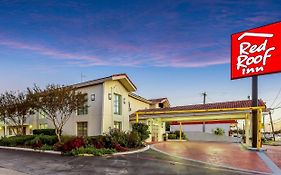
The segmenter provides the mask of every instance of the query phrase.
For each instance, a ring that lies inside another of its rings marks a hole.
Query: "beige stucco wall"
[[[129,97],[130,107],[131,105],[131,111],[128,112],[131,114],[139,110],[145,109],[149,109],[150,108],[150,104],[144,102],[131,97]]]
[[[88,109],[88,114],[84,115],[77,115],[77,112],[73,113],[69,120],[68,120],[63,128],[63,133],[69,135],[77,135],[77,122],[88,122],[88,136],[92,136],[102,134],[101,125],[102,119],[102,115],[103,93],[103,84],[99,84],[94,86],[84,87],[78,90],[83,93],[87,93],[88,100],[87,105],[89,106]],[[95,94],[95,101],[91,100],[91,94]]]
[[[122,122],[122,130],[127,131],[129,130],[129,112],[128,101],[129,99],[128,95],[129,93],[122,84],[118,81],[107,81],[105,82],[104,83],[104,89],[103,106],[103,110],[102,130],[105,134],[106,133],[108,132],[110,128],[114,128],[114,121]],[[118,94],[122,96],[122,104],[121,115],[118,115],[114,114],[113,108],[114,98],[114,94]],[[110,100],[109,98],[109,94],[112,94]]]

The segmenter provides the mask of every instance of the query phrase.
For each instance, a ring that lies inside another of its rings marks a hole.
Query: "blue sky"
[[[246,99],[251,93],[251,82],[250,78],[230,81],[230,34],[240,31],[281,20],[281,4],[277,1],[170,1],[163,0],[119,1],[114,0],[110,1],[22,1],[10,0],[8,1],[0,1],[0,92],[7,90],[21,90],[36,83],[42,86],[50,83],[63,84],[69,84],[79,82],[81,72],[86,76],[83,80],[88,80],[102,77],[117,73],[127,73],[138,87],[138,94],[148,98],[153,98],[165,96],[169,98],[172,105],[180,105],[201,103],[203,98],[200,93],[204,91],[208,93],[207,102]],[[260,77],[260,89],[259,96],[265,100],[270,107],[281,86],[281,73]],[[274,118],[281,117],[280,112],[274,112]],[[281,103],[281,94],[275,104]]]

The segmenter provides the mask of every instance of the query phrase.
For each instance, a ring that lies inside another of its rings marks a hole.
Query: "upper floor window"
[[[121,115],[122,103],[122,96],[118,94],[114,94],[114,114]]]
[[[77,115],[84,115],[88,114],[88,107],[89,107],[87,103],[88,101],[87,95],[86,94],[86,99],[87,99],[84,105],[79,107],[78,107],[77,111]]]

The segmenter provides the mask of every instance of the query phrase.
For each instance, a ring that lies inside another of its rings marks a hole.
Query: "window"
[[[116,121],[114,121],[114,128],[120,130],[122,130],[122,122]]]
[[[162,103],[160,103],[158,104],[159,108],[163,108],[164,106],[164,104]]]
[[[77,136],[88,136],[88,123],[86,122],[77,122]]]
[[[39,124],[39,129],[47,129],[48,128],[48,124],[46,123],[42,124]]]
[[[84,115],[88,114],[88,108],[89,106],[87,104],[88,99],[87,98],[86,102],[83,106],[78,107],[77,111],[77,115]],[[87,96],[86,94],[86,99],[87,97]]]
[[[9,131],[9,135],[13,135],[13,130],[14,129],[10,128],[7,130]]]
[[[114,94],[114,114],[116,114],[121,115],[122,103],[122,99],[121,95],[117,94]]]
[[[45,112],[44,112],[40,110],[39,113],[39,119],[45,119],[46,117],[46,116]]]

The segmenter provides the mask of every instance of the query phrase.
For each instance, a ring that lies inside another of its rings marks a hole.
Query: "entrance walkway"
[[[267,150],[266,153],[271,160],[281,169],[281,146],[266,146]]]
[[[206,142],[164,142],[158,143],[153,145],[154,148],[163,152],[170,155],[180,157],[186,159],[190,159],[215,165],[244,170],[254,171],[267,173],[271,173],[271,171],[261,159],[256,152],[246,150],[241,147],[240,144],[230,143]]]

